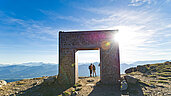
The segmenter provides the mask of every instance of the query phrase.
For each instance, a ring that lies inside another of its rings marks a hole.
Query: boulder
[[[56,77],[50,77],[46,79],[44,79],[44,83],[46,84],[50,84],[55,83],[56,79]]]
[[[3,85],[7,85],[7,82],[4,80],[0,80],[0,87],[5,86]]]
[[[124,76],[125,79],[128,84],[136,84],[138,81],[139,80],[131,76]]]
[[[127,74],[132,72],[136,72],[137,70],[137,68],[135,67],[131,67],[133,68],[126,69],[125,72]]]
[[[158,66],[151,66],[150,69],[152,72],[157,72],[157,71],[156,67]]]
[[[137,66],[137,71],[142,72],[140,73],[145,73],[149,70],[144,66]]]
[[[121,83],[121,91],[123,91],[127,90],[128,86],[128,85],[124,79]]]
[[[171,64],[171,62],[167,61],[163,63],[166,65],[167,65]]]
[[[92,79],[88,80],[86,81],[88,82],[94,82],[94,80]]]

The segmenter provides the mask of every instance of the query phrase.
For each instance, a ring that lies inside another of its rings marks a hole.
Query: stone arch
[[[59,82],[66,85],[72,85],[76,83],[78,79],[78,66],[76,63],[75,58],[75,54],[77,51],[78,50],[85,50],[100,49],[100,73],[101,82],[104,84],[118,84],[118,80],[120,79],[120,66],[119,51],[119,47],[118,42],[116,42],[112,39],[115,37],[113,37],[117,32],[117,30],[98,30],[96,31],[85,31],[65,32],[59,32],[59,67],[58,82]]]

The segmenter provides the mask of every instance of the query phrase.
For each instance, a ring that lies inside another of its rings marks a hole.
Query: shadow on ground
[[[91,91],[91,93],[87,96],[144,96],[143,93],[142,89],[139,84],[129,85],[128,86],[128,90],[124,92],[122,92],[120,91],[120,87],[119,83],[118,85],[106,85],[102,84],[99,80],[99,83],[98,81],[94,87],[93,85],[93,91]],[[72,86],[62,85],[61,86],[59,82],[58,84],[58,79],[55,79],[57,80],[52,83],[50,83],[44,82],[39,85],[34,85],[33,83],[33,87],[24,91],[22,91],[18,93],[15,95],[10,95],[13,96],[57,96],[61,94],[66,90]],[[84,96],[86,95],[81,95]],[[78,96],[80,96],[79,94]]]
[[[128,90],[121,92],[120,90],[120,86],[118,85],[104,85],[100,83],[102,82],[97,82],[96,85],[93,90],[88,96],[144,96],[142,89],[140,85],[141,84],[128,85],[128,87],[129,85]]]
[[[120,94],[120,86],[118,85],[107,85],[101,84],[100,80],[99,82],[96,83],[96,87],[95,85],[93,91],[87,96],[120,96],[121,92]]]
[[[65,85],[61,85],[57,82],[59,81],[57,80],[53,83],[47,84],[49,83],[44,82],[39,85],[35,86],[33,84],[33,87],[28,89],[24,91],[19,92],[17,95],[10,95],[13,96],[57,96],[63,93],[63,91],[64,91],[72,86],[66,86],[68,85],[63,86]]]
[[[142,89],[139,83],[135,84],[128,84],[128,89],[126,91],[122,91],[121,93],[123,96],[127,95],[125,96],[144,96]]]

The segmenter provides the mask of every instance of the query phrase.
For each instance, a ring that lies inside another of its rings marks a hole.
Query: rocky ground
[[[131,78],[136,79],[131,81],[131,79],[129,80],[126,79],[128,86],[127,90],[120,91],[118,86],[102,85],[99,77],[79,77],[78,83],[71,87],[67,87],[67,88],[63,85],[56,83],[57,77],[58,76],[44,77],[30,79],[26,79],[18,81],[7,83],[7,84],[0,87],[0,96],[119,96],[120,93],[123,96],[171,96],[171,65],[169,64],[154,64],[152,65],[145,65],[144,67],[132,68],[131,70],[133,69],[133,71],[128,70],[126,71],[129,73],[121,75],[122,79],[127,76],[131,76]],[[151,66],[156,66],[154,70],[154,67]],[[129,83],[132,82],[134,83]]]
[[[127,69],[125,72],[128,73],[125,75],[129,75],[134,77],[135,78],[139,79],[139,84],[141,85],[143,92],[144,95],[149,96],[171,96],[171,62],[165,62],[163,63],[149,64],[135,67]]]
[[[1,87],[0,88],[0,96],[11,96],[9,95],[14,96],[15,96],[15,95],[24,93],[25,91],[33,87],[41,84],[44,80],[43,79],[48,77],[43,77],[39,78],[27,79],[25,79],[18,81],[6,83],[8,84]]]
[[[24,79],[24,80],[13,82],[11,82],[6,85],[1,87],[0,90],[0,96],[43,96],[69,96],[73,93],[76,94],[72,96],[119,96],[119,92],[116,87],[110,86],[102,86],[99,81],[101,79],[98,77],[79,77],[79,80],[77,84],[76,85],[65,90],[61,89],[63,88],[61,87],[56,84],[51,85],[53,84],[47,85],[49,84],[43,84],[44,80],[48,77],[44,77],[42,78]],[[133,74],[132,76],[141,80],[141,82],[142,82],[148,85],[140,84],[141,87],[133,86],[135,85],[131,85],[129,86],[133,88],[129,88],[126,93],[122,93],[121,92],[122,96],[143,96],[142,94],[140,95],[136,95],[142,91],[142,92],[144,95],[149,96],[171,96],[171,82],[168,80],[164,80],[169,82],[167,83],[154,83],[150,81],[156,81],[158,80],[156,79],[160,77],[155,78],[151,77],[150,78],[145,76],[140,75],[137,73],[138,74]],[[122,75],[122,77],[124,76],[126,75]]]

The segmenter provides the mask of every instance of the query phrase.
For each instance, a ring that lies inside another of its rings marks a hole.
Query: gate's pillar
[[[59,65],[59,73],[58,77],[59,76],[58,78],[61,80],[58,82],[62,82],[62,84],[70,85],[74,85],[76,81],[74,80],[76,80],[75,75],[75,71],[73,70],[77,69],[75,67],[75,54],[74,50],[70,49],[66,49],[62,48],[60,49],[60,53],[59,58],[60,56]]]
[[[104,84],[116,84],[120,83],[118,81],[120,78],[120,68],[119,53],[119,48],[117,43],[113,41],[107,42],[108,43],[108,47],[109,48],[105,49],[102,47],[100,51],[101,61],[101,82]]]
[[[60,31],[59,36],[59,67],[58,82],[61,84],[67,85],[71,86],[69,85],[74,85],[77,81],[77,75],[76,77],[77,73],[76,75],[77,69],[78,71],[77,64],[75,67],[75,54],[76,50],[72,48],[67,48],[67,46],[65,46],[71,42],[68,42],[64,41],[68,38],[63,35],[62,36]]]

